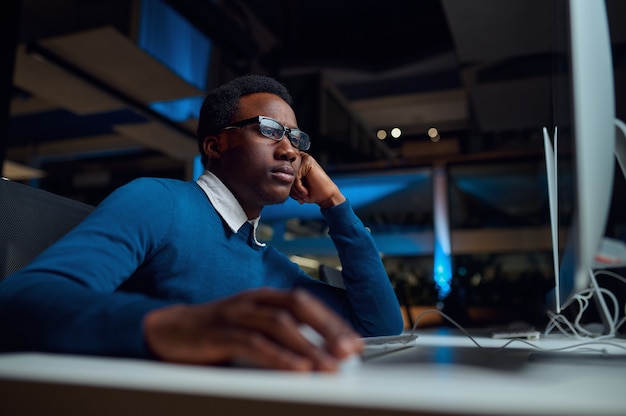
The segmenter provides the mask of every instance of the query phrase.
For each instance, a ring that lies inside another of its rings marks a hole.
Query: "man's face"
[[[216,147],[219,152],[213,154],[210,168],[226,185],[236,197],[249,218],[258,217],[263,206],[283,202],[289,197],[289,193],[301,163],[300,151],[293,146],[286,135],[278,142],[267,138],[260,134],[258,124],[254,123],[243,127],[225,130],[219,133],[215,139],[205,138],[205,148],[208,140],[216,140]],[[261,115],[272,118],[286,127],[293,128],[297,127],[296,117],[290,106],[276,95],[265,93],[258,93],[242,97],[234,122],[240,121]]]

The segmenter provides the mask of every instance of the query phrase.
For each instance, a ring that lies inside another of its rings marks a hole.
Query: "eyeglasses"
[[[305,151],[310,148],[310,137],[298,128],[289,128],[284,126],[275,120],[264,116],[256,116],[251,118],[242,120],[232,124],[222,129],[222,130],[226,130],[244,127],[251,124],[258,123],[260,134],[267,138],[280,142],[286,133],[292,145],[299,150]]]

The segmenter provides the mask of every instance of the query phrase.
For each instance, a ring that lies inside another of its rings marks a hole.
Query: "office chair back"
[[[343,278],[341,270],[324,264],[320,264],[318,269],[319,275],[319,279],[333,286],[340,288],[345,289],[345,286],[343,282]]]
[[[0,178],[0,280],[29,263],[35,257],[85,218],[94,208],[93,206],[67,198],[23,184]]]

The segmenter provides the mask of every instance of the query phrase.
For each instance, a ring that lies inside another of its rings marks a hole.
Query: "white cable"
[[[496,352],[506,348],[515,342],[520,342],[541,351],[548,352],[557,352],[570,350],[574,350],[578,352],[582,352],[584,351],[606,353],[606,349],[598,349],[590,348],[588,347],[593,345],[604,346],[609,346],[618,348],[626,351],[626,345],[622,345],[601,340],[601,337],[596,337],[577,344],[556,348],[543,348],[527,340],[517,338],[506,341],[505,343],[494,350]],[[425,316],[434,313],[435,313],[441,316],[463,332],[463,334],[479,348],[485,348],[460,325],[453,319],[438,309],[430,309],[421,313],[417,316],[414,324],[411,330],[411,335],[413,335],[417,329],[418,322]]]
[[[626,283],[626,278],[614,272],[608,270],[602,269],[600,270],[598,270],[594,273],[597,275],[605,275],[616,278],[624,283]]]
[[[626,323],[626,304],[623,318],[619,321],[619,302],[616,296],[608,289],[600,287],[594,279],[599,275],[607,275],[626,283],[626,278],[616,273],[603,269],[592,273],[590,272],[594,285],[574,295],[572,300],[578,303],[578,311],[573,323],[562,314],[558,314],[548,311],[549,321],[544,332],[545,337],[557,329],[562,334],[583,341],[579,344],[553,349],[545,349],[523,339],[511,339],[497,349],[503,349],[515,342],[521,342],[532,347],[543,351],[554,352],[575,349],[580,352],[586,350],[606,353],[606,350],[587,348],[591,345],[608,345],[626,350],[626,346],[614,343],[610,343],[602,340],[614,338],[618,329]],[[597,335],[586,329],[581,323],[584,314],[590,304],[590,300],[595,294],[603,304],[605,314],[611,328],[610,333],[605,335]],[[416,331],[419,323],[424,316],[434,313],[438,314],[456,327],[479,348],[484,348],[460,324],[443,312],[437,309],[429,309],[419,314],[416,318],[410,333],[412,336]],[[613,314],[609,313],[606,307],[605,297],[611,301],[613,308]]]
[[[554,314],[548,310],[549,322],[543,334],[547,335],[556,329],[566,336],[573,336],[578,339],[584,340],[589,339],[606,339],[615,337],[618,328],[622,326],[626,320],[626,309],[624,319],[619,320],[619,302],[616,296],[612,292],[605,288],[600,287],[597,283],[596,276],[601,275],[605,275],[616,278],[626,284],[626,279],[618,274],[604,269],[591,273],[593,286],[578,293],[572,297],[572,302],[577,302],[578,306],[578,311],[572,324],[563,314]],[[608,324],[610,330],[608,334],[604,335],[597,335],[586,329],[581,323],[584,314],[590,304],[590,300],[593,295],[597,296]],[[607,298],[613,306],[611,314],[606,303]]]

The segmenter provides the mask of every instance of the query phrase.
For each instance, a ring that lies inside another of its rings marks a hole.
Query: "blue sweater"
[[[346,319],[364,336],[395,334],[402,331],[403,323],[398,303],[371,236],[353,211],[348,202],[322,211],[342,264],[346,290],[338,289],[310,277],[283,254],[269,245],[259,246],[252,241],[252,228],[248,223],[234,234],[217,213],[197,183],[176,180],[143,178],[134,181],[114,192],[78,226],[39,256],[29,265],[0,282],[0,351],[33,350],[135,357],[150,357],[142,336],[142,320],[146,313],[153,309],[176,303],[199,303],[219,299],[251,288],[270,287],[284,289],[305,288],[323,300]]]

